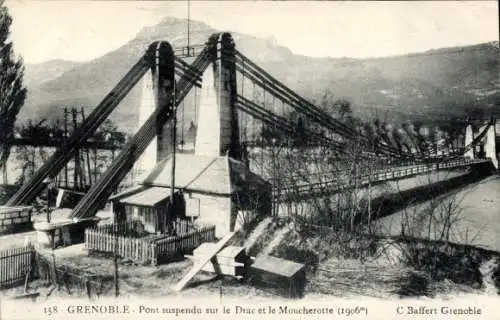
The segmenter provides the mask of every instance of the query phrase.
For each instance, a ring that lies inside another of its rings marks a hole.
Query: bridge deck
[[[455,160],[446,162],[429,164],[420,164],[401,167],[390,168],[376,171],[371,174],[366,174],[360,175],[356,181],[352,181],[346,182],[342,181],[338,178],[323,178],[321,182],[313,183],[297,183],[296,185],[286,184],[273,190],[273,198],[283,200],[290,196],[308,196],[326,193],[334,193],[342,189],[355,187],[355,183],[359,187],[380,183],[387,181],[401,179],[415,175],[438,170],[444,170],[468,166],[476,164],[491,162],[491,159],[470,159],[462,158]]]

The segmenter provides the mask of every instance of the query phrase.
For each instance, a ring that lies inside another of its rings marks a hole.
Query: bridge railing
[[[403,178],[438,170],[452,169],[479,163],[483,163],[487,161],[486,159],[475,159],[461,158],[451,161],[438,163],[413,165],[405,167],[401,167],[379,170],[372,173],[362,174],[358,176],[357,181],[342,181],[338,178],[324,179],[320,182],[310,182],[290,184],[283,183],[279,184],[279,188],[273,189],[273,197],[278,200],[282,198],[306,195],[310,197],[311,193],[317,194],[323,192],[329,192],[354,187],[356,183],[360,186],[367,185],[370,183],[376,183]]]

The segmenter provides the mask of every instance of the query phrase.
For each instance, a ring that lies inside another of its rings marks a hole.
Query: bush
[[[404,251],[404,263],[418,270],[426,272],[430,276],[432,280],[440,281],[448,279],[458,284],[462,284],[479,288],[482,284],[482,276],[479,268],[483,258],[478,252],[470,248],[458,248],[448,243],[444,244],[425,244],[420,242],[407,245]]]

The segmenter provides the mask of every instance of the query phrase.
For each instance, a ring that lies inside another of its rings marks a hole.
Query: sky
[[[498,5],[496,1],[368,2],[309,2],[289,1],[285,2],[249,1],[190,1],[190,19],[201,21],[219,30],[239,32],[266,38],[274,37],[280,45],[287,47],[296,54],[318,57],[375,57],[423,51],[434,48],[466,45],[498,40]],[[62,1],[6,0],[6,4],[12,16],[11,39],[14,43],[14,50],[23,57],[26,63],[36,63],[56,59],[83,61],[91,60],[119,47],[133,38],[141,28],[155,25],[166,17],[187,18],[187,1]]]

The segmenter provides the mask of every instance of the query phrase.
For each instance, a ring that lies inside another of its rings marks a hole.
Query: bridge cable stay
[[[474,138],[472,142],[465,146],[460,148],[456,151],[449,154],[446,158],[446,160],[453,160],[462,156],[479,143],[484,137],[487,133],[490,127],[495,124],[496,120],[493,116],[481,132]],[[437,147],[433,146],[426,151],[430,154],[437,153]],[[430,156],[424,159],[427,160],[443,160],[444,157],[432,157]]]
[[[248,77],[262,85],[265,84],[264,88],[272,89],[280,93],[284,98],[288,98],[291,102],[295,102],[303,106],[302,110],[304,113],[312,116],[319,122],[329,121],[335,124],[340,134],[351,135],[355,132],[340,122],[318,108],[294,92],[272,76],[263,69],[248,58],[238,51],[236,51],[236,61],[238,67],[244,63],[246,67],[246,71],[240,68],[237,69]]]
[[[490,127],[495,125],[496,120],[493,116],[485,127],[483,131],[476,136],[471,143],[466,146],[465,146],[458,151],[457,154],[450,157],[448,158],[451,160],[455,159],[461,156],[474,147],[485,137]]]
[[[260,116],[262,117],[262,113],[266,113],[268,117],[275,117],[276,121],[280,122],[287,122],[287,126],[292,127],[289,129],[287,129],[287,133],[293,133],[294,131],[295,124],[289,120],[281,116],[277,116],[276,114],[272,112],[267,110],[246,98],[238,94],[237,101],[239,108],[247,108],[243,110],[246,111],[245,112],[255,116],[255,112],[260,112]],[[334,143],[335,140],[331,138],[328,138],[322,134],[312,130],[308,130],[308,134],[314,134],[315,138],[322,135],[322,138],[318,141],[327,141],[334,146],[338,148],[343,148],[346,146],[338,142]],[[271,123],[271,125],[275,125],[277,123]],[[395,155],[394,151],[392,154]]]
[[[245,71],[245,62],[240,62],[241,66],[238,65],[240,73],[243,76],[242,79],[245,79],[245,76],[249,74]],[[255,116],[255,109],[259,109],[260,112],[264,109],[254,104],[253,105],[254,108],[250,108],[250,110],[246,109],[244,110],[245,112]],[[248,107],[249,105],[249,100],[247,99],[243,99],[240,97],[242,96],[238,97],[240,104],[239,106],[241,109],[241,105]],[[388,154],[392,155],[392,157],[398,157],[401,155],[389,149]],[[279,99],[282,103],[282,113],[285,114],[284,110],[285,102],[282,98],[283,97],[279,97]],[[289,133],[293,133],[293,124],[287,128],[286,127],[286,131]],[[338,145],[333,145],[335,146],[338,152],[339,147],[343,148],[346,146],[340,146],[340,144],[336,144]],[[251,80],[254,80],[253,83],[254,87],[256,83],[255,78],[256,77],[251,77]],[[366,155],[364,154],[362,155],[371,159],[374,158],[370,155]],[[315,131],[309,131],[309,135],[311,132],[314,133],[317,137],[319,133],[313,132]],[[254,100],[256,100],[255,90],[254,88],[254,91]],[[277,95],[273,95],[273,101],[276,101],[274,100],[276,96]],[[275,113],[274,108],[272,113],[271,111],[271,114]],[[273,125],[276,125],[276,122],[272,122]],[[263,119],[258,117],[260,121],[261,120]],[[323,135],[320,132],[319,135]],[[260,113],[260,117],[263,115],[261,114]],[[320,140],[322,139],[318,140],[316,141],[322,141]],[[264,90],[267,88],[263,88]],[[286,119],[282,119],[280,120],[284,120]],[[251,118],[254,119],[254,117]],[[263,82],[259,83],[260,84]],[[275,121],[277,120],[272,120]]]
[[[190,65],[182,59],[176,56],[175,59],[175,64],[176,68],[175,73],[180,76],[183,77],[190,77],[191,81],[195,82],[196,87],[201,87],[201,75],[198,70],[195,69]]]
[[[177,107],[184,99],[194,85],[191,75],[184,74],[179,80],[175,86],[175,93],[167,95],[172,98],[164,104],[157,107],[135,135],[126,145],[116,159],[104,173],[101,177],[90,189],[74,208],[71,214],[71,218],[86,218],[94,216],[98,209],[103,206],[105,202],[119,183],[131,168],[156,135],[157,126],[162,126],[176,116],[174,112]],[[191,68],[201,75],[213,59],[216,38],[212,36],[207,44],[192,64]]]
[[[307,183],[301,185],[297,185],[297,183],[285,183],[281,186],[282,190],[293,190],[299,192],[304,189],[317,188],[321,189],[327,186],[331,189],[332,185],[335,185],[337,189],[348,186],[344,185],[339,185],[337,179],[331,178],[328,180],[313,184]],[[490,127],[495,124],[495,120],[496,119],[492,118],[479,135],[469,144],[464,148],[462,148],[465,152],[471,148],[479,143],[481,139],[485,136]],[[447,168],[446,162],[453,161],[457,158],[461,157],[464,154],[458,153],[458,154],[441,160],[445,162],[438,162],[435,169],[443,168]],[[385,174],[384,170],[380,171],[376,171],[372,173],[370,179],[380,174]],[[295,176],[295,177],[291,176],[292,180],[301,177]],[[363,174],[359,177],[363,178]]]
[[[266,89],[270,90],[285,96],[285,101],[307,115],[311,116],[314,120],[341,135],[345,137],[350,138],[360,134],[347,127],[346,125],[333,118],[306,100],[296,94],[290,89],[285,86],[278,81],[261,68],[255,64],[241,53],[238,50],[236,56],[241,60],[237,60],[237,70],[245,76],[250,78],[256,83]],[[393,157],[409,160],[427,159],[422,155],[419,157],[415,154],[408,152],[403,153],[397,148],[385,143],[379,143],[377,146],[387,154]],[[334,124],[334,127],[328,125],[323,119],[326,119]],[[367,136],[360,135],[364,138]],[[484,133],[480,136],[484,136],[485,132]]]
[[[241,96],[237,96],[237,106],[243,111],[260,120],[275,126],[279,124],[280,128],[288,132],[293,131],[293,124],[287,123],[286,119],[272,116],[275,112],[273,107],[273,112],[268,112],[263,108]],[[245,62],[252,62],[248,59],[242,61],[237,64],[237,70],[243,74],[243,80],[246,75],[252,80],[255,88],[255,83],[264,88],[264,94],[266,89],[271,90],[277,88],[272,85],[279,82],[270,76],[271,81],[267,81],[261,77],[248,71],[251,68],[245,68]],[[394,148],[387,144],[378,144],[381,146],[391,155],[396,158],[409,159],[415,160],[418,159],[416,155],[412,153],[410,148],[406,145],[407,152],[403,152],[399,151],[395,154],[394,150],[401,150],[401,148]],[[336,131],[345,137],[353,137],[355,134],[344,129],[341,124],[341,129]],[[488,128],[486,128],[475,140],[471,145],[475,145],[485,135]],[[244,56],[241,53],[237,52],[240,56]],[[298,111],[305,111],[302,108]],[[264,108],[266,103],[264,99]],[[255,65],[257,69],[259,67]],[[287,102],[291,102],[289,99]],[[271,84],[267,86],[266,84]]]
[[[330,128],[335,129],[338,134],[349,137],[356,135],[357,133],[346,125],[331,116],[294,92],[272,76],[259,66],[246,57],[240,52],[236,50],[237,66],[239,71],[258,83],[264,88],[271,89],[274,94],[279,93],[290,105],[294,104],[299,107],[302,112],[320,123],[326,124],[327,121],[335,125]],[[246,70],[244,70],[240,67],[241,63],[246,65]]]
[[[362,135],[328,114],[301,97],[274,78],[238,51],[236,53],[237,62],[236,67],[238,71],[266,90],[272,91],[274,95],[279,95],[279,98],[294,108],[335,133],[345,138],[352,138],[356,136],[361,136],[366,142],[367,138]],[[380,145],[380,149],[396,154],[397,149],[387,145]]]
[[[242,96],[238,95],[236,101],[236,106],[242,111],[257,119],[266,123],[266,124],[278,127],[283,130],[287,133],[295,133],[295,124],[291,121],[283,117],[277,115],[267,110],[255,103]],[[341,152],[345,152],[344,147],[345,145],[339,142],[332,139],[326,137],[314,131],[307,129],[304,130],[310,135],[309,137],[314,141],[322,142],[327,144],[336,150]]]
[[[75,154],[80,145],[88,139],[104,121],[119,103],[134,86],[138,82],[151,66],[151,53],[149,49],[105,97],[101,102],[66,140],[64,144],[54,152],[50,158],[37,170],[31,179],[27,182],[7,201],[6,205],[11,206],[26,204],[31,203],[40,192],[44,189],[45,185],[43,181],[48,178],[53,179]]]

